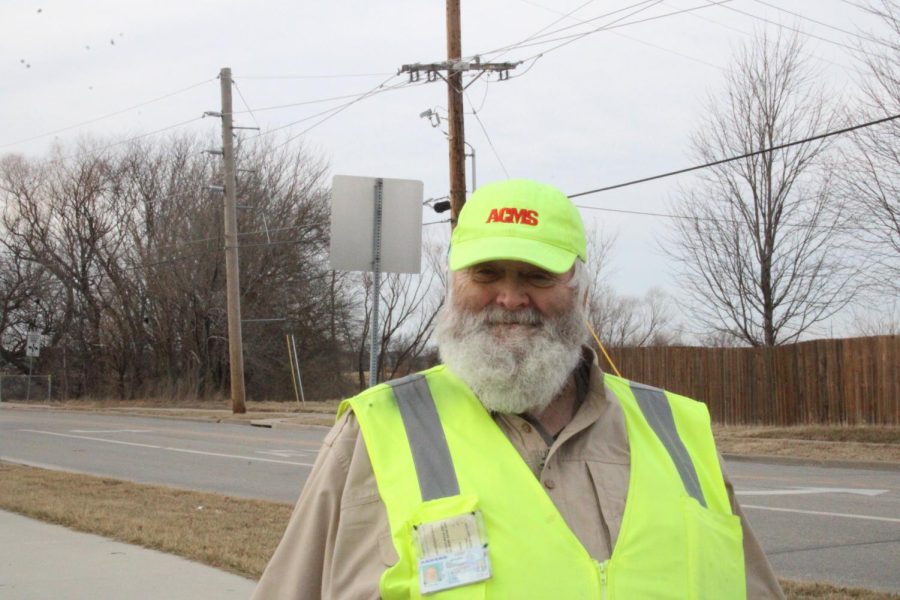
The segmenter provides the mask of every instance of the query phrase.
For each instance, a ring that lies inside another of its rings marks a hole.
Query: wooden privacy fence
[[[714,422],[725,424],[793,425],[798,424],[900,424],[900,335],[858,338],[817,340],[790,345],[762,348],[645,347],[611,349],[611,356],[624,377],[659,387],[703,401],[707,404]]]

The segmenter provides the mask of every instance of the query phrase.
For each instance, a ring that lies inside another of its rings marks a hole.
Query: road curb
[[[767,455],[737,454],[723,453],[722,457],[728,461],[741,462],[748,462],[797,466],[808,466],[873,470],[884,471],[900,471],[900,463],[869,461],[839,460],[803,458]]]
[[[250,426],[275,429],[297,429],[311,427],[316,427],[329,428],[333,426],[333,418],[328,418],[318,419],[324,422],[315,422],[317,419],[307,419],[305,423],[302,417],[300,418],[284,419],[274,418],[254,419],[249,421]]]

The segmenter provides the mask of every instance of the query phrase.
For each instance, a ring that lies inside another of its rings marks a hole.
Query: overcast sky
[[[294,136],[327,160],[333,173],[423,180],[426,198],[448,194],[447,143],[442,133],[418,115],[429,108],[446,114],[446,86],[441,82],[407,85],[407,75],[395,75],[402,64],[446,59],[445,6],[436,0],[320,1],[155,0],[145,1],[4,0],[0,7],[0,153],[45,154],[54,142],[70,144],[80,136],[98,136],[111,143],[162,129],[218,132],[218,119],[199,119],[203,112],[220,108],[218,69],[231,66],[237,86],[235,105],[237,124],[256,125],[281,143]],[[688,139],[701,123],[709,96],[721,88],[733,51],[749,40],[754,31],[799,28],[819,79],[849,106],[858,95],[858,63],[849,48],[859,40],[842,31],[877,30],[877,23],[847,0],[737,0],[716,4],[708,0],[630,1],[626,0],[462,0],[462,53],[482,56],[485,61],[524,61],[506,82],[484,76],[467,89],[466,138],[476,150],[478,183],[509,177],[527,177],[553,183],[569,194],[692,165]],[[679,295],[672,264],[656,248],[656,241],[668,233],[667,219],[583,209],[586,224],[618,236],[613,265],[617,289],[639,295],[655,285]],[[577,203],[599,208],[665,212],[691,178],[679,177],[580,198]],[[550,25],[550,31],[575,25],[540,45],[519,44],[503,54],[490,51],[522,42]],[[587,31],[615,21],[622,27],[591,33],[561,46],[563,36]],[[371,90],[378,90],[303,133],[334,109]],[[427,210],[426,222],[445,218]],[[662,16],[695,7],[699,10]],[[336,97],[344,99],[301,104]]]

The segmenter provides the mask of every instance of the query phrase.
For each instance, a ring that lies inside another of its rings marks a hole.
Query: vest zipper
[[[606,600],[607,596],[607,581],[608,561],[599,562],[595,561],[598,571],[600,583],[600,600]]]

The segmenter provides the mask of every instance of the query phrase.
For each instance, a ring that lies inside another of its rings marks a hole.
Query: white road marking
[[[89,429],[85,430],[79,429],[72,429],[68,431],[71,433],[138,433],[151,433],[153,430],[133,429],[119,429],[101,430]]]
[[[860,495],[867,496],[876,496],[887,493],[890,490],[876,489],[848,488],[801,487],[803,488],[776,489],[774,490],[736,490],[735,494],[746,496],[768,496],[791,495],[828,494],[834,494],[839,493]]]
[[[896,518],[882,517],[873,516],[831,512],[781,508],[764,506],[741,504],[742,508],[747,508],[751,509],[793,513],[814,515],[819,516],[826,516],[879,521],[883,522],[900,523],[900,519]]]
[[[255,453],[278,456],[282,458],[301,457],[305,457],[317,453],[313,451],[303,450],[298,451],[296,450],[256,450]]]
[[[115,444],[191,454],[211,456],[225,458],[299,466],[312,467],[313,463],[296,462],[248,456],[209,452],[203,451],[172,447],[166,447],[162,446],[117,440],[113,440],[88,436],[74,435],[47,431],[27,429],[20,429],[20,431],[62,437],[87,440]]]

